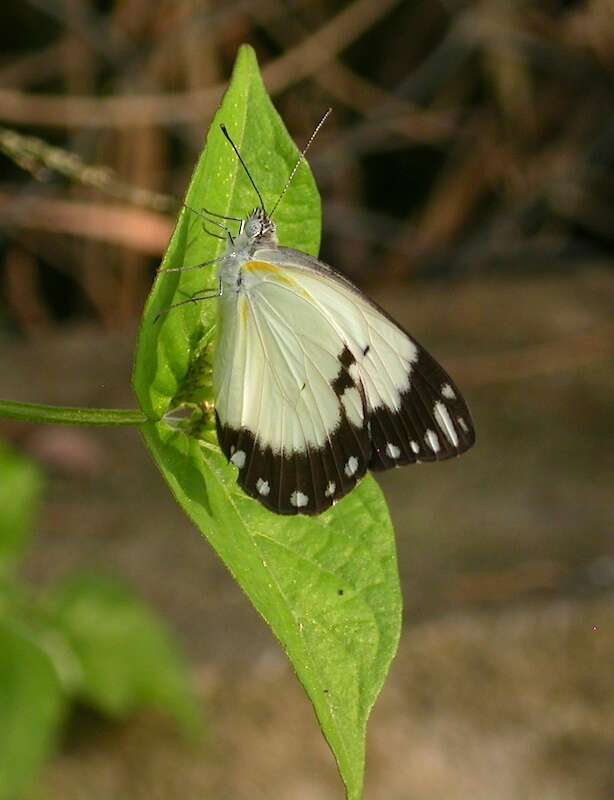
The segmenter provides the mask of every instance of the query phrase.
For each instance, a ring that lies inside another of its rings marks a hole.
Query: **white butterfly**
[[[409,335],[343,275],[311,256],[278,244],[276,226],[260,204],[243,222],[235,239],[229,233],[227,249],[218,266],[218,318],[213,380],[218,440],[223,453],[238,470],[238,482],[245,492],[274,512],[284,514],[319,514],[353,489],[368,470],[382,470],[412,463],[443,460],[462,453],[476,441],[470,413],[456,386],[440,365]],[[237,149],[223,129],[243,165]]]

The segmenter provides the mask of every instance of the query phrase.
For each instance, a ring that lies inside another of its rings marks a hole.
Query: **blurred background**
[[[343,270],[408,328],[451,372],[473,409],[478,439],[475,449],[456,462],[397,471],[379,476],[395,523],[406,608],[402,645],[369,727],[366,797],[375,800],[601,798],[614,797],[614,433],[614,1],[446,0],[162,0],[4,0],[0,9],[0,396],[7,399],[74,405],[135,407],[129,378],[139,315],[205,135],[241,42],[255,46],[270,94],[300,147],[328,106],[335,108],[309,155],[324,200],[323,258]],[[304,696],[275,641],[208,547],[175,505],[135,432],[37,427],[2,421],[4,486],[17,479],[25,509],[40,511],[18,523],[37,538],[21,550],[17,574],[34,598],[52,596],[72,575],[92,572],[119,580],[185,653],[206,727],[205,739],[189,742],[156,701],[145,708],[98,703],[96,714],[72,713],[28,798],[208,798],[306,800],[342,797],[335,769]],[[184,721],[189,702],[176,680],[165,708]],[[95,606],[103,617],[109,595],[97,585]],[[71,608],[65,588],[52,607]],[[0,513],[6,515],[17,495],[9,494]]]

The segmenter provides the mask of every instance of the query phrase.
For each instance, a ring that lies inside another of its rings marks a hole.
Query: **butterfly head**
[[[257,208],[242,222],[240,234],[245,237],[247,245],[277,245],[276,225],[268,216],[263,208]]]

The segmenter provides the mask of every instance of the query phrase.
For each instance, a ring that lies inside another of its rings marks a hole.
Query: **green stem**
[[[151,421],[140,410],[103,409],[68,407],[64,407],[0,400],[0,418],[36,423],[88,426],[136,426]]]

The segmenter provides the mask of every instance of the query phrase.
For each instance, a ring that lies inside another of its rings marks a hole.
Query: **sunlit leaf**
[[[375,482],[369,478],[331,510],[316,518],[285,518],[270,513],[236,487],[236,472],[221,455],[206,419],[201,427],[183,427],[161,417],[181,405],[197,408],[200,400],[211,399],[211,351],[214,344],[215,301],[202,302],[173,309],[155,324],[154,317],[169,306],[216,284],[212,266],[200,270],[160,274],[148,302],[142,324],[133,382],[143,410],[156,421],[142,428],[153,457],[181,506],[202,532],[279,639],[312,703],[322,730],[336,758],[350,799],[362,796],[365,732],[369,712],[380,690],[399,639],[401,607],[393,532],[384,500]],[[276,200],[299,156],[263,86],[252,49],[241,49],[230,86],[215,118],[187,194],[186,204],[197,210],[204,207],[219,214],[242,217],[258,204],[254,191],[218,127],[224,122],[246,161],[269,207]],[[302,164],[276,215],[280,243],[317,255],[320,232],[320,200],[308,166]],[[163,263],[169,267],[198,264],[218,256],[223,244],[205,233],[198,215],[184,208]]]

